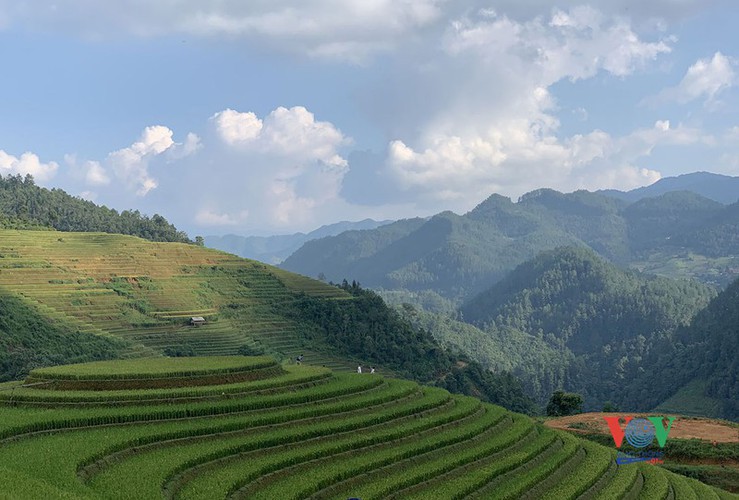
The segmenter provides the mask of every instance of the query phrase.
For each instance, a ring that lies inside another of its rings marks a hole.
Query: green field
[[[0,290],[20,299],[50,321],[76,331],[124,339],[129,345],[124,355],[132,357],[157,355],[161,353],[196,355],[225,355],[266,353],[285,360],[304,353],[306,362],[341,370],[355,369],[357,365],[332,356],[305,342],[298,334],[298,325],[275,307],[295,300],[302,293],[331,300],[346,300],[352,297],[339,288],[254,261],[198,246],[178,243],[157,243],[130,236],[94,233],[0,230]],[[189,325],[189,318],[202,315],[207,322],[199,326]]]
[[[266,358],[212,358],[204,357],[101,362],[34,371],[28,381],[52,375],[54,380],[89,381],[114,380],[124,385],[120,390],[65,390],[52,383],[26,386],[11,382],[0,386],[0,393],[15,393],[0,400],[0,498],[24,499],[85,498],[231,498],[268,499],[331,498],[405,498],[428,499],[467,498],[738,498],[650,465],[616,466],[615,450],[541,426],[528,417],[464,396],[454,396],[443,390],[368,374],[334,373],[325,368],[277,364]],[[271,375],[243,382],[199,385],[203,375],[256,371],[278,367]],[[161,389],[155,382],[164,378],[192,379],[196,385]],[[152,381],[145,390],[125,386],[143,380]]]

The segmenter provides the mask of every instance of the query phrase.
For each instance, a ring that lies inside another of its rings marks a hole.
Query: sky
[[[339,220],[388,219],[431,215],[448,209],[463,214],[494,192],[513,198],[543,186],[559,190],[632,189],[667,177],[700,170],[739,176],[739,6],[735,2],[703,0],[480,1],[474,0],[157,0],[0,0],[0,175],[31,174],[38,183],[114,208],[160,214],[191,235],[304,233]]]

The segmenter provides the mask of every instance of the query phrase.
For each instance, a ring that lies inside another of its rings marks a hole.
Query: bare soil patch
[[[678,439],[691,439],[695,438],[711,442],[724,443],[734,443],[739,442],[739,426],[719,420],[695,417],[676,416],[668,437]],[[552,428],[583,433],[593,433],[610,434],[604,416],[618,416],[623,417],[628,416],[641,417],[654,416],[656,413],[611,413],[595,412],[551,419],[545,421],[545,425]]]

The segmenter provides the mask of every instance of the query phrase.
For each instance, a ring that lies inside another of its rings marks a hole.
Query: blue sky
[[[449,209],[462,214],[494,191],[515,198],[532,189],[546,186],[561,190],[638,187],[663,177],[701,170],[739,176],[738,7],[731,2],[687,0],[538,1],[342,0],[196,2],[189,0],[88,2],[81,0],[0,1],[0,59],[4,67],[0,85],[0,175],[33,173],[38,183],[120,209],[135,208],[149,214],[160,213],[191,234],[262,234],[304,231],[339,220],[382,219],[426,215]]]

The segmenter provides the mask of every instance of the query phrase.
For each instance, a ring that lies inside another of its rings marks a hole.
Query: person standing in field
[[[362,373],[362,369],[361,366],[362,365],[358,366],[357,371],[358,374],[361,374]]]

